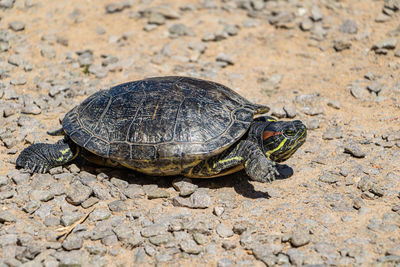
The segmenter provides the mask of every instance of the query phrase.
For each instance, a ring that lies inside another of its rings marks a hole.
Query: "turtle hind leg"
[[[59,140],[56,144],[52,144],[40,143],[34,144],[26,148],[21,152],[16,161],[16,166],[31,170],[33,172],[37,172],[41,173],[46,172],[50,169],[54,167],[63,165],[71,161],[76,157],[79,152],[79,148],[72,142],[66,138]]]

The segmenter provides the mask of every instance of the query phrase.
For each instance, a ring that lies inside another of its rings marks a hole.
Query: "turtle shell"
[[[187,163],[191,161],[204,159],[220,153],[239,139],[245,134],[253,120],[254,115],[267,112],[269,107],[253,104],[230,89],[218,83],[193,78],[172,76],[170,77],[159,77],[130,82],[97,92],[67,113],[62,122],[65,133],[76,143],[80,146],[99,156],[111,159],[133,168],[140,170],[150,165],[165,164],[165,160],[174,165]]]

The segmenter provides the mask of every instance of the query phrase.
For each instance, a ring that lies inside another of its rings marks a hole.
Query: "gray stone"
[[[46,58],[49,59],[54,59],[56,56],[56,52],[52,47],[48,46],[43,46],[40,51],[41,55]]]
[[[123,223],[118,225],[113,228],[113,231],[117,236],[120,241],[124,241],[128,239],[134,234],[134,232],[132,228],[127,224],[125,223]]]
[[[375,18],[375,22],[382,23],[389,21],[391,18],[391,17],[383,13],[379,13],[377,17]]]
[[[217,225],[216,230],[217,234],[221,237],[223,238],[227,238],[233,236],[234,234],[234,233],[231,228],[229,228],[224,224],[221,223]]]
[[[134,256],[133,261],[136,267],[137,264],[142,264],[146,263],[146,253],[144,248],[140,247],[134,251]]]
[[[400,256],[398,255],[387,255],[389,256],[385,256],[378,258],[377,257],[377,262],[381,263],[394,264],[399,264],[400,262]]]
[[[345,20],[341,26],[340,25],[339,31],[345,33],[352,34],[356,34],[358,31],[358,27],[357,23],[353,20],[352,19],[348,19],[346,20]]]
[[[364,158],[366,154],[362,149],[361,146],[353,142],[349,142],[351,143],[347,143],[344,148],[344,152],[347,153],[351,154],[353,157],[360,158]]]
[[[140,185],[134,184],[129,184],[126,188],[122,190],[125,196],[131,199],[139,198],[144,196],[145,194],[142,187]]]
[[[194,241],[198,244],[201,245],[205,244],[207,242],[207,238],[204,234],[198,233],[194,233],[193,236]],[[184,231],[183,233],[185,233]]]
[[[305,254],[304,256],[303,252],[297,249],[293,248],[290,248],[286,253],[289,257],[290,263],[291,263],[296,266],[301,266],[303,265]]]
[[[107,250],[105,247],[99,244],[89,244],[85,246],[85,248],[90,254],[94,255],[98,255],[102,256],[106,254]]]
[[[162,234],[150,237],[149,240],[150,243],[157,246],[163,245],[169,243],[173,239],[171,234],[169,233],[165,233],[163,234]]]
[[[16,234],[5,234],[0,236],[0,248],[4,248],[4,247],[12,245],[16,245],[18,239]]]
[[[292,234],[290,238],[290,244],[294,247],[300,247],[306,245],[310,242],[310,237],[307,231],[305,230],[298,230],[293,233]]]
[[[81,248],[83,244],[83,239],[79,236],[75,234],[71,234],[63,241],[62,246],[65,250],[76,250]]]
[[[190,199],[181,197],[179,196],[172,198],[172,205],[176,207],[191,207],[192,205]]]
[[[236,25],[228,24],[224,26],[224,32],[225,32],[230,36],[234,36],[238,34],[238,27]]]
[[[394,11],[398,11],[400,8],[400,1],[398,0],[385,0],[384,3],[384,8],[387,8]]]
[[[323,139],[325,140],[329,140],[338,139],[342,138],[344,134],[343,131],[342,127],[338,126],[334,126],[336,127],[332,127],[328,128],[322,136]]]
[[[255,258],[261,261],[268,266],[275,266],[277,260],[273,252],[269,246],[262,244],[257,244],[252,248],[252,252]]]
[[[202,41],[205,42],[216,41],[216,37],[215,37],[214,33],[211,33],[210,32],[206,33],[204,36],[203,34]]]
[[[15,0],[1,0],[0,3],[0,7],[3,8],[12,8],[15,2]]]
[[[323,19],[323,15],[321,10],[317,5],[313,5],[311,9],[311,19],[316,22],[317,21],[319,21]]]
[[[110,210],[108,208],[104,208],[100,207],[93,210],[93,212],[89,215],[89,219],[92,221],[97,221],[108,220],[106,219],[110,218],[111,214]]]
[[[88,199],[81,203],[81,206],[86,209],[98,203],[99,201],[99,199],[95,197],[89,197]]]
[[[12,86],[10,85],[11,86],[6,86],[4,89],[4,96],[3,94],[4,99],[9,100],[18,99],[19,97],[18,93],[14,90]]]
[[[224,211],[224,208],[220,206],[215,206],[217,207],[214,207],[213,212],[217,217],[218,215],[218,217],[222,215]]]
[[[219,260],[218,259],[217,266],[218,267],[228,267],[233,266],[233,263],[231,259],[227,258],[223,258]]]
[[[344,50],[349,49],[351,48],[352,44],[350,41],[341,39],[337,39],[333,41],[333,48],[334,48],[336,52],[340,52]]]
[[[61,93],[61,92],[65,92],[69,90],[71,88],[67,85],[55,84],[57,85],[52,85],[50,89],[49,90],[49,96],[53,97]]]
[[[27,80],[24,75],[20,75],[20,76],[13,78],[10,80],[10,84],[13,85],[17,85],[17,86],[21,85],[25,85],[27,82]]]
[[[357,209],[358,210],[362,208],[363,207],[365,207],[365,204],[361,197],[356,197],[358,198],[353,199],[353,208]]]
[[[288,118],[292,118],[296,117],[297,113],[296,108],[292,105],[284,105],[283,108],[284,112],[285,111],[287,119]]]
[[[9,222],[15,222],[16,220],[16,218],[14,214],[8,210],[0,210],[0,223]]]
[[[237,247],[235,246],[237,246],[235,242],[233,241],[225,240],[227,241],[223,241],[222,243],[222,247],[226,250],[231,250],[235,248]]]
[[[156,189],[148,191],[147,193],[148,199],[167,198],[170,197],[170,193],[165,190],[164,190],[160,188],[156,188]]]
[[[11,23],[10,21],[8,25],[11,30],[15,31],[15,32],[24,30],[25,28],[25,23],[21,21],[12,21]]]
[[[67,189],[66,194],[66,200],[70,203],[74,205],[79,205],[86,200],[87,200],[92,193],[92,188],[89,187],[84,185],[79,181],[76,181]]]
[[[127,206],[124,201],[118,200],[111,202],[108,204],[109,209],[114,212],[119,212],[127,210]]]
[[[222,62],[227,64],[228,65],[234,65],[235,63],[231,57],[231,56],[228,55],[222,52],[220,52],[215,59],[218,62]]]
[[[318,94],[307,94],[305,95],[299,95],[295,97],[294,102],[297,105],[301,108],[302,112],[306,114],[311,116],[315,116],[321,114],[324,112],[321,104],[321,100]]]
[[[34,104],[28,104],[26,105],[25,105],[23,109],[22,108],[21,113],[26,114],[28,114],[37,115],[41,113],[41,108]]]
[[[0,187],[7,185],[9,182],[8,178],[5,176],[0,176]]]
[[[102,78],[106,77],[108,73],[108,69],[104,67],[100,64],[93,64],[89,66],[88,71],[90,73],[95,75],[97,79],[98,78]]]
[[[284,110],[281,106],[273,106],[271,109],[271,115],[277,118],[284,118],[286,116],[286,112]]]
[[[101,243],[105,245],[106,246],[112,246],[116,244],[117,244],[118,240],[117,236],[116,235],[112,233],[111,235],[108,235],[104,237],[101,239]]]
[[[319,128],[320,126],[320,121],[317,119],[312,119],[308,121],[306,125],[307,125],[307,129],[310,130],[314,130]]]
[[[235,221],[233,225],[233,229],[232,229],[234,233],[240,235],[244,232],[253,228],[254,228],[254,225],[248,220],[238,220],[240,221]]]
[[[9,173],[8,172],[8,177],[10,177],[15,184],[19,185],[27,183],[30,179],[30,174],[28,173],[22,173],[18,171],[13,171]]]
[[[94,196],[101,200],[107,200],[111,198],[111,197],[109,189],[104,188],[100,185],[96,184],[91,187],[93,191]]]
[[[192,208],[208,208],[210,205],[211,207],[211,199],[206,190],[197,189],[190,197],[191,207]]]
[[[83,217],[85,215],[81,212],[64,212],[62,216],[61,217],[61,223],[65,226],[69,226],[71,225]]]
[[[372,50],[385,49],[395,49],[397,44],[397,39],[395,38],[387,38],[382,40],[372,45]]]
[[[168,28],[170,35],[175,36],[193,36],[194,34],[187,26],[181,23],[175,23],[177,24],[173,24],[169,29]]]
[[[148,19],[148,23],[150,24],[161,25],[165,24],[166,20],[166,18],[161,14],[157,12],[150,12],[149,18]]]
[[[207,218],[201,218],[197,219],[193,219],[187,222],[185,222],[183,228],[187,230],[188,233],[200,233],[208,235],[210,235],[215,227],[215,221],[211,220]]]
[[[187,196],[191,195],[198,187],[197,185],[193,184],[191,179],[185,178],[181,178],[173,181],[173,186],[179,193],[179,195],[184,197]]]
[[[41,201],[46,202],[54,198],[54,193],[49,190],[32,190],[30,193],[30,199],[33,200],[39,200]]]
[[[57,226],[61,224],[61,222],[59,218],[55,216],[51,215],[50,216],[46,216],[44,222],[45,225],[49,227],[53,226]]]
[[[141,235],[144,237],[149,237],[158,235],[163,234],[167,232],[167,226],[166,226],[163,224],[153,224],[151,225],[141,229]]]
[[[329,173],[325,173],[321,175],[320,175],[318,179],[319,179],[319,181],[330,184],[336,183],[340,181],[339,177],[335,175]]]
[[[307,31],[311,30],[311,29],[313,25],[312,19],[311,21],[309,18],[306,18],[300,22],[300,29],[303,31]]]
[[[124,1],[116,3],[107,4],[105,7],[107,13],[110,14],[120,12],[127,8],[130,8],[132,5],[131,1],[127,0],[128,1]]]
[[[29,201],[23,208],[24,211],[30,214],[34,213],[37,209],[39,209],[41,205],[40,201],[36,200],[31,200],[33,201]]]
[[[151,246],[150,245],[146,245],[144,248],[147,255],[150,255],[148,256],[152,257],[156,254],[156,250]]]
[[[179,243],[181,249],[185,252],[189,254],[198,254],[203,251],[203,248],[201,246],[197,245],[195,241],[191,239],[187,239],[182,241]]]
[[[361,85],[357,83],[353,83],[350,85],[350,89],[351,95],[358,99],[365,100],[370,99],[371,97],[367,89]]]
[[[384,89],[384,85],[381,83],[377,81],[374,81],[374,82],[366,86],[368,87],[365,88],[371,92],[376,94],[377,95]]]
[[[49,216],[51,211],[54,207],[54,204],[49,204],[43,203],[33,214],[43,219],[47,216]]]
[[[94,61],[93,54],[94,53],[90,50],[82,50],[84,51],[79,51],[75,52],[78,54],[78,60],[80,67],[83,67],[92,65]]]

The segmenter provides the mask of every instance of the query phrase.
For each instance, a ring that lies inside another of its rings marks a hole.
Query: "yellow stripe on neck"
[[[268,158],[270,158],[270,155],[277,151],[283,147],[287,140],[288,139],[284,139],[279,145],[279,146],[272,150],[268,151],[265,153]]]

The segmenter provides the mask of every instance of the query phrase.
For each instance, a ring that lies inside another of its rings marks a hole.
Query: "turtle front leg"
[[[273,182],[278,175],[279,177],[279,173],[275,163],[266,157],[258,146],[254,145],[249,148],[246,162],[244,164],[247,175],[253,180],[260,182]]]
[[[63,165],[71,161],[76,157],[79,152],[79,150],[77,146],[66,138],[59,140],[56,144],[52,144],[40,143],[34,144],[26,148],[21,152],[16,161],[16,165],[23,168],[28,169],[33,172],[37,172],[41,173],[46,172],[50,169],[54,167]]]
[[[275,162],[269,160],[256,143],[248,140],[242,140],[236,145],[220,154],[209,159],[203,161],[191,170],[186,176],[196,178],[208,178],[221,176],[233,173],[244,168],[248,176],[253,180],[260,182],[275,181],[275,177],[279,175]]]

